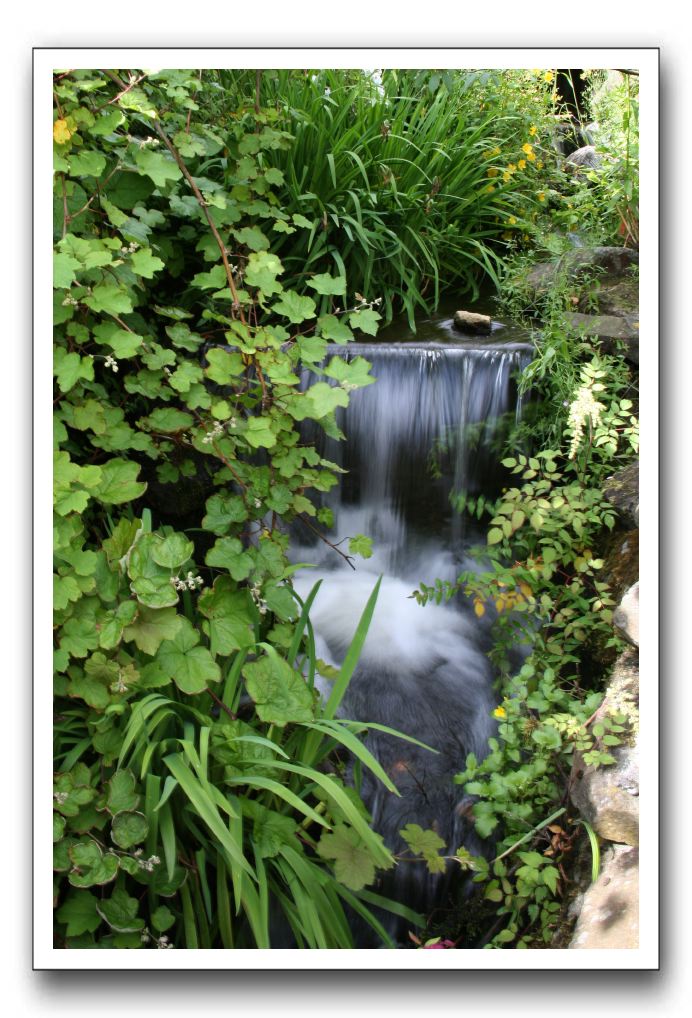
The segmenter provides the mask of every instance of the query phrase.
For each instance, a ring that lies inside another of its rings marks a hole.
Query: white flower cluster
[[[258,609],[260,615],[265,615],[268,610],[268,606],[265,600],[261,596],[261,588],[259,584],[254,584],[249,589],[250,594]]]
[[[354,390],[358,388],[357,384],[347,381],[341,381],[340,386],[344,391],[349,392]]]
[[[147,943],[151,940],[154,940],[158,949],[165,949],[174,948],[175,944],[169,943],[168,935],[162,935],[158,938],[154,937],[145,929],[141,934],[140,939],[142,943]]]
[[[121,693],[125,693],[127,690],[127,686],[122,677],[122,672],[119,672],[118,679],[113,683],[109,687],[112,692],[120,694]]]
[[[600,419],[601,411],[605,409],[604,405],[595,399],[590,385],[583,385],[577,391],[576,396],[570,405],[568,416],[568,428],[572,434],[569,453],[569,459],[574,459],[581,443],[585,424],[588,417],[593,428]]]
[[[355,296],[356,304],[351,308],[346,308],[342,309],[337,305],[334,309],[334,313],[338,314],[342,313],[346,314],[352,312],[357,312],[365,309],[378,307],[382,302],[382,298],[379,297],[369,301],[362,295],[356,291]]]
[[[170,578],[176,590],[184,590],[188,589],[193,591],[204,584],[204,579],[200,576],[194,576],[192,571],[188,571],[185,578],[174,577]]]
[[[75,307],[79,305],[79,301],[74,298],[68,294],[62,302],[62,306],[75,306]]]
[[[117,360],[111,355],[107,355],[105,359],[105,367],[111,369],[115,373],[117,373],[119,369]]]
[[[127,246],[121,246],[120,250],[122,254],[131,254],[135,252],[139,249],[140,245],[138,243],[133,241]]]
[[[224,434],[224,428],[221,422],[217,420],[212,431],[207,433],[202,440],[203,444],[210,444]]]
[[[157,147],[160,145],[160,140],[152,135],[145,138],[137,137],[128,134],[128,142],[137,144],[141,148],[148,146]]]
[[[67,799],[70,793],[67,792],[54,792],[53,797],[59,805],[63,804]]]

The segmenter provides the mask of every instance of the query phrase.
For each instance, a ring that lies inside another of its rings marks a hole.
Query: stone
[[[610,536],[604,558],[604,564],[601,575],[602,579],[608,583],[612,597],[617,601],[621,600],[627,590],[637,582],[639,575],[639,529],[622,531],[618,529]]]
[[[639,462],[636,460],[607,479],[603,489],[604,496],[616,509],[621,522],[627,529],[638,529],[639,525],[638,513],[639,505]]]
[[[599,169],[603,161],[596,151],[594,145],[586,145],[569,154],[565,161],[572,167],[580,169]]]
[[[637,738],[639,719],[638,707],[639,685],[638,654],[633,650],[627,650],[617,660],[601,706],[596,714],[593,723],[612,713],[624,714],[632,743],[608,748],[615,760],[614,765],[586,766],[581,753],[575,753],[570,782],[570,795],[574,806],[599,836],[614,842],[637,845],[639,838],[639,775]]]
[[[626,593],[613,615],[613,625],[624,638],[634,646],[639,647],[639,582],[637,581]]]
[[[462,310],[457,310],[454,315],[453,322],[454,327],[459,330],[468,334],[477,335],[487,335],[491,333],[492,321],[491,316]]]
[[[603,247],[575,248],[567,252],[557,259],[538,263],[531,269],[525,278],[526,285],[537,293],[541,293],[550,288],[558,274],[565,273],[569,280],[577,279],[580,274],[593,268],[601,269],[606,273],[617,276],[624,274],[630,267],[639,263],[639,252],[633,248]]]
[[[576,313],[565,313],[565,319],[570,328],[581,335],[598,339],[605,353],[617,353],[619,344],[623,346],[622,353],[632,363],[638,365],[639,361],[639,327],[638,314],[629,314],[621,316],[605,315],[596,315]]]
[[[591,885],[584,895],[581,909],[569,949],[637,949],[639,945],[639,867],[638,848],[621,845],[614,845],[603,854],[601,872],[595,883]]]

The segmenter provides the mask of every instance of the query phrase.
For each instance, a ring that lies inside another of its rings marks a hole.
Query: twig
[[[219,707],[221,709],[234,721],[238,719],[236,714],[233,713],[227,706],[208,686],[205,690]]]
[[[340,555],[355,572],[356,567],[353,563],[353,559],[340,550],[337,545],[332,542],[321,533],[303,514],[299,514],[297,518],[314,533],[326,544]]]

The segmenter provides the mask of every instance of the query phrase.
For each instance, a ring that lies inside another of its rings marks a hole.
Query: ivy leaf
[[[205,557],[205,563],[210,566],[227,570],[235,581],[239,581],[247,578],[252,570],[253,563],[251,557],[244,549],[242,543],[239,539],[231,537],[219,537]]]
[[[135,155],[135,161],[142,172],[151,178],[157,187],[165,188],[167,182],[181,179],[182,173],[176,162],[168,154],[145,147],[141,147]]]
[[[198,646],[199,634],[186,619],[181,618],[181,625],[175,637],[162,643],[157,655],[156,659],[161,668],[176,684],[182,692],[189,694],[201,693],[210,683],[218,682],[221,677],[220,670],[207,647]]]
[[[120,315],[132,313],[133,308],[132,299],[129,291],[124,288],[112,283],[99,283],[93,288],[92,293],[83,299],[84,303],[95,312],[105,312],[112,315]]]
[[[89,891],[83,890],[70,891],[65,900],[55,914],[60,923],[66,924],[66,935],[69,937],[82,935],[82,933],[95,931],[101,923],[101,917],[97,910],[97,900]]]
[[[93,381],[94,377],[94,368],[92,356],[80,357],[78,353],[65,351],[63,347],[56,347],[54,351],[54,363],[53,372],[57,379],[59,388],[63,393],[67,392],[81,379]]]
[[[111,826],[111,839],[121,849],[128,850],[144,841],[150,828],[143,813],[132,811],[121,811],[114,815]]]
[[[377,334],[378,325],[377,324],[381,319],[381,315],[370,308],[364,308],[364,309],[354,312],[349,315],[349,323],[352,328],[356,328],[369,335],[374,336]]]
[[[174,532],[152,546],[152,557],[157,564],[172,570],[177,570],[191,557],[194,551],[194,544],[181,533]]]
[[[143,337],[132,331],[123,329],[114,322],[105,321],[95,325],[93,329],[93,334],[97,344],[110,346],[117,359],[126,359],[135,355],[140,349],[144,341]]]
[[[126,641],[134,641],[139,650],[152,656],[156,654],[163,641],[173,639],[179,630],[182,617],[176,614],[175,608],[171,607],[156,609],[140,605],[136,620],[125,629],[123,634]]]
[[[353,333],[343,320],[332,314],[328,314],[320,317],[317,324],[321,335],[326,339],[330,339],[340,343],[348,343],[354,339]]]
[[[143,534],[130,551],[127,568],[132,590],[142,604],[152,608],[163,608],[178,604],[178,595],[171,582],[171,571],[159,565],[153,557],[154,547],[161,539],[155,534]]]
[[[111,898],[97,902],[98,913],[112,929],[121,932],[137,932],[143,929],[145,924],[144,919],[136,918],[139,907],[139,903],[136,898],[130,897],[124,890],[118,889],[113,892]]]
[[[264,233],[258,227],[245,227],[241,229],[233,231],[235,238],[242,244],[256,252],[266,250],[270,247],[270,242]],[[250,136],[246,135],[245,140]]]
[[[301,297],[293,291],[285,291],[278,302],[274,304],[272,310],[276,313],[288,318],[291,323],[295,324],[299,324],[306,320],[311,319],[316,317],[316,306],[314,300],[309,297]]]
[[[151,248],[146,247],[134,252],[131,256],[130,263],[134,272],[139,276],[150,279],[153,278],[154,274],[165,267],[165,263],[159,258],[152,254]]]
[[[167,434],[172,434],[187,430],[194,424],[194,419],[190,413],[173,408],[158,408],[149,415],[141,419],[137,422],[140,427],[144,427],[152,431]]]
[[[248,692],[255,703],[258,717],[264,722],[282,727],[290,723],[307,722],[313,720],[314,716],[313,700],[311,692],[302,676],[297,672],[270,647],[270,652],[257,661],[246,665],[243,670]]]
[[[338,881],[353,890],[359,890],[374,882],[375,876],[375,866],[372,855],[360,836],[353,828],[343,823],[337,823],[331,833],[323,832],[317,846],[318,853],[322,858],[334,860],[334,872]]]
[[[101,153],[91,150],[74,151],[69,155],[70,176],[81,177],[100,177],[106,165],[106,159]]]
[[[117,770],[107,782],[108,789],[106,804],[108,809],[112,815],[125,811],[135,810],[139,803],[140,797],[135,790],[136,784],[134,776],[130,770]]]
[[[216,265],[209,271],[197,273],[191,280],[191,285],[203,289],[209,289],[218,290],[227,286],[227,276],[223,265]]]
[[[338,357],[333,357],[323,370],[324,374],[336,380],[340,383],[347,383],[348,386],[363,387],[374,382],[375,378],[368,373],[371,367],[370,362],[359,356],[350,362]]]
[[[205,590],[199,597],[198,608],[208,621],[203,622],[203,629],[210,639],[212,654],[225,656],[241,648],[251,646],[254,642],[254,635],[247,590],[236,590],[235,585],[227,575],[216,578],[213,588]]]
[[[282,285],[275,278],[283,272],[283,265],[277,256],[267,251],[263,251],[259,253],[251,253],[249,257],[245,271],[245,281],[248,285],[258,287],[266,297],[277,293],[281,293],[283,289]]]
[[[237,352],[231,352],[218,348],[214,348],[207,351],[206,355],[207,365],[204,372],[211,380],[221,385],[227,385],[235,378],[243,373],[244,367],[241,354]]]
[[[151,920],[153,928],[159,933],[162,933],[169,929],[176,921],[176,916],[164,905],[155,909],[151,914]]]
[[[248,512],[242,499],[236,495],[217,494],[210,497],[206,503],[206,514],[201,521],[204,529],[220,536],[226,534],[232,524],[245,521],[248,517]]]
[[[185,323],[177,323],[176,325],[170,326],[166,326],[165,331],[171,341],[174,345],[190,352],[195,353],[204,341],[203,337],[191,331]]]
[[[110,854],[104,854],[99,846],[93,840],[79,842],[71,846],[68,851],[68,856],[74,868],[69,872],[68,879],[73,886],[84,888],[92,886],[106,884],[114,879],[118,871],[119,866],[117,856]]]
[[[80,262],[66,253],[53,253],[53,287],[67,290],[75,279],[75,271],[80,268]]]
[[[271,448],[276,445],[277,439],[275,434],[271,427],[271,423],[268,418],[262,416],[248,418],[245,437],[249,444],[254,448]]]
[[[298,608],[289,588],[273,581],[266,584],[263,592],[263,596],[268,609],[284,621],[289,621],[295,619],[298,614]]]
[[[101,465],[101,480],[99,486],[94,492],[94,496],[100,501],[107,504],[119,504],[131,501],[141,496],[147,488],[146,482],[141,482],[136,479],[140,469],[139,464],[128,460],[115,458]]]
[[[349,540],[349,553],[359,555],[366,560],[371,557],[373,553],[372,547],[373,543],[372,539],[360,534]]]
[[[116,128],[125,122],[124,114],[119,110],[112,107],[107,111],[96,116],[94,123],[89,126],[88,130],[90,134],[99,137],[112,134]]]
[[[445,842],[432,830],[423,830],[418,824],[408,824],[399,832],[414,854],[423,856],[430,873],[444,872],[446,865],[445,860],[439,854],[440,850],[444,850],[446,846]]]
[[[338,387],[333,387],[324,382],[319,382],[306,390],[304,402],[308,404],[306,416],[311,416],[318,420],[333,412],[337,406],[344,407],[348,405],[349,398],[346,392]]]
[[[324,295],[345,295],[346,289],[346,281],[344,277],[334,277],[327,273],[315,275],[307,281],[307,285],[316,290],[317,293]]]

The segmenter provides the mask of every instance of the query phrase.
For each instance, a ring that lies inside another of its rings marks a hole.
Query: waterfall
[[[340,716],[387,725],[435,748],[436,753],[375,731],[365,739],[401,793],[397,798],[365,771],[360,789],[375,826],[394,853],[410,855],[398,832],[409,822],[438,831],[451,855],[463,844],[476,854],[482,852],[462,789],[453,783],[453,775],[462,769],[469,751],[482,758],[494,728],[492,674],[488,658],[487,619],[478,620],[462,598],[449,605],[419,606],[410,593],[421,582],[455,578],[462,568],[477,568],[465,554],[473,534],[465,533],[451,503],[455,493],[493,493],[502,481],[499,441],[503,422],[522,414],[514,377],[531,357],[528,343],[467,343],[459,344],[424,342],[333,345],[329,353],[350,360],[361,355],[371,363],[375,383],[355,392],[338,420],[346,441],[322,439],[310,428],[305,437],[320,444],[323,455],[348,472],[323,501],[334,513],[334,527],[325,533],[333,544],[362,533],[375,541],[372,559],[358,560],[355,572],[320,540],[294,545],[296,561],[313,563],[317,568],[298,573],[295,586],[304,596],[319,577],[323,581],[311,612],[320,659],[339,667],[365,604],[379,575],[383,576],[379,598],[360,661],[341,706]],[[400,862],[376,890],[427,913],[444,900],[449,875],[432,877],[421,862]],[[389,929],[404,941],[407,924],[393,920]],[[319,687],[326,696],[330,684],[322,679]],[[304,387],[318,379],[306,373]]]

